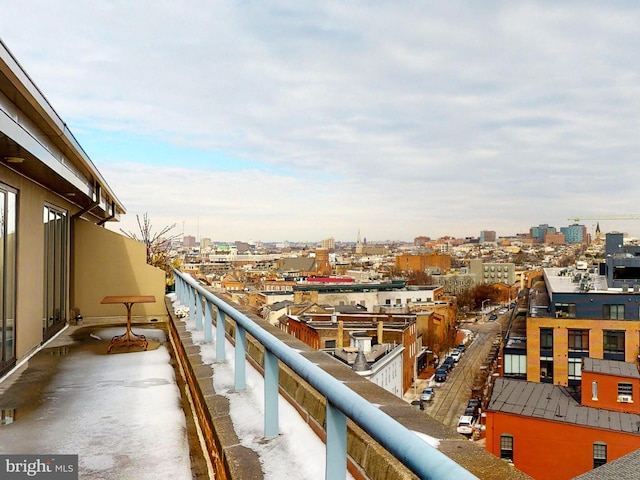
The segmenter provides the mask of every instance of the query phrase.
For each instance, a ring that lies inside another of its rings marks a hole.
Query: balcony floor
[[[133,329],[145,333],[150,343],[148,351],[136,347],[115,349],[109,354],[105,353],[111,336],[122,333],[125,327],[112,325],[69,326],[27,361],[20,365],[0,383],[0,409],[2,413],[0,424],[0,454],[79,454],[79,477],[83,479],[151,479],[166,478],[178,479],[206,478],[206,469],[196,448],[190,449],[190,441],[197,440],[190,417],[185,415],[180,390],[171,362],[170,350],[164,345],[165,331],[157,328]]]

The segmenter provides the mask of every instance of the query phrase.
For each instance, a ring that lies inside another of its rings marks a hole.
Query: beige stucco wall
[[[102,298],[109,295],[153,295],[157,298],[155,303],[133,305],[132,314],[133,318],[143,316],[157,318],[163,322],[167,316],[164,300],[165,288],[165,272],[146,264],[146,248],[144,244],[83,220],[76,220],[72,227],[73,243],[73,281],[71,287],[70,307],[79,309],[84,318],[112,316],[126,316],[126,311],[124,305],[100,305]]]
[[[0,164],[0,182],[18,191],[17,202],[18,211],[17,224],[17,250],[16,263],[17,267],[16,278],[16,355],[17,362],[39,346],[43,339],[44,258],[44,242],[43,209],[46,203],[67,211],[72,215],[76,208],[63,198],[43,188],[24,177],[17,174]]]
[[[44,234],[43,219],[43,210],[46,194],[44,190],[21,177],[15,176],[6,183],[18,189],[18,234],[17,259],[16,338],[16,356],[18,361],[42,342],[43,335]]]

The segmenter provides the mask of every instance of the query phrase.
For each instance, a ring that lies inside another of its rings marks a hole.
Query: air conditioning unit
[[[618,395],[618,402],[625,403],[632,403],[632,399],[631,395]]]

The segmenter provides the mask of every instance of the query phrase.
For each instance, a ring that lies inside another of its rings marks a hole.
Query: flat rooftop
[[[606,293],[612,293],[617,294],[622,292],[622,288],[609,288],[607,282],[606,276],[595,273],[591,273],[585,270],[578,270],[574,268],[562,268],[555,267],[551,268],[544,268],[543,272],[549,293],[552,295],[555,293],[579,293],[585,291],[580,287],[583,285],[589,285],[589,292]]]

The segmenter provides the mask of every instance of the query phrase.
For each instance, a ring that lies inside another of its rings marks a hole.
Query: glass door
[[[15,345],[16,281],[16,255],[17,233],[16,227],[17,207],[16,201],[17,191],[0,184],[0,375],[15,364]]]
[[[64,326],[66,319],[67,241],[68,236],[67,229],[67,213],[51,206],[45,206],[43,215],[45,252],[44,265],[44,306],[43,329],[43,339],[46,340]]]

